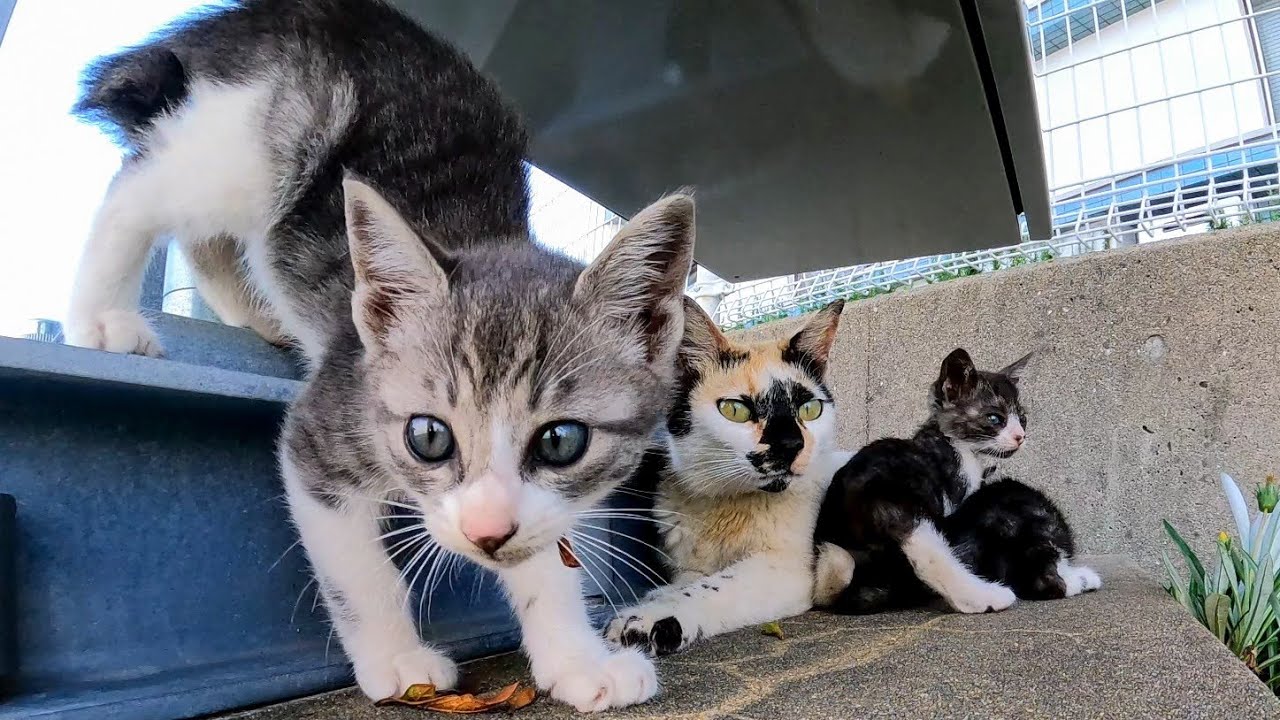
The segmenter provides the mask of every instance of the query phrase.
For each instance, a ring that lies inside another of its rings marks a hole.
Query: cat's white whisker
[[[665,581],[660,574],[630,553],[607,542],[583,533],[574,531],[573,536],[577,539],[590,544],[640,572],[656,587],[664,585]]]
[[[297,610],[303,597],[308,589],[315,585],[317,581],[315,577],[312,577],[301,589],[293,607],[290,618],[290,625],[293,625],[296,615]],[[315,592],[319,592],[318,587]]]
[[[269,573],[275,569],[283,560],[288,554],[288,553],[301,544],[301,538],[290,545],[272,564],[267,571]]]
[[[605,514],[585,516],[579,516],[580,518],[596,520],[618,520],[633,521],[653,524],[665,527],[677,527],[676,523],[669,522],[634,514],[625,513],[621,514]]]
[[[643,545],[657,552],[669,561],[674,563],[674,561],[664,550],[634,536],[611,528],[587,523],[581,523],[581,526],[624,538]]]
[[[589,566],[594,564],[597,570],[604,568],[604,576],[620,599],[623,595],[610,576],[606,565],[600,561],[599,557],[592,554],[589,550],[580,547],[574,549],[574,553],[578,558],[583,571],[593,582],[604,596],[616,616],[618,611],[608,592],[599,581]],[[632,590],[633,597],[638,601],[638,595]]]

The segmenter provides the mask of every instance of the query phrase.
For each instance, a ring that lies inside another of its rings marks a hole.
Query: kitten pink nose
[[[1018,431],[1011,434],[1011,438],[1015,445],[1020,446],[1023,442],[1025,437],[1025,433],[1021,431]]]
[[[492,556],[516,534],[518,526],[513,524],[508,524],[500,527],[496,526],[479,528],[464,528],[463,533],[466,538],[486,554]]]

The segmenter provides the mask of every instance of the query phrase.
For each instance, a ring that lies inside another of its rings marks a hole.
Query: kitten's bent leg
[[[1064,558],[1057,563],[1056,569],[1059,576],[1063,579],[1066,589],[1066,596],[1069,597],[1099,589],[1102,585],[1102,579],[1093,569],[1082,565],[1078,566],[1073,564],[1070,559]]]
[[[240,257],[237,241],[229,236],[221,235],[212,238],[182,244],[181,250],[191,264],[199,294],[224,324],[251,329],[272,345],[285,346],[289,344],[278,321],[264,312],[265,302],[255,297],[250,288],[249,279]]]
[[[66,327],[66,337],[69,344],[114,352],[159,356],[163,351],[154,332],[139,311],[141,289],[151,250],[159,231],[159,224],[153,214],[146,178],[147,163],[143,160],[126,164],[113,180],[95,218],[80,261],[71,296]]]
[[[652,661],[635,650],[615,651],[608,647],[592,627],[583,598],[581,578],[575,570],[565,567],[557,550],[551,548],[511,568],[500,569],[499,574],[521,624],[524,646],[529,657],[533,676],[538,687],[548,691],[552,697],[585,712],[624,707],[646,701],[656,695],[658,684]]]
[[[1015,593],[1006,586],[979,578],[957,558],[952,547],[930,520],[922,520],[902,543],[902,550],[910,562],[918,578],[936,592],[957,611],[965,613],[981,613],[1006,609],[1016,601]]]
[[[284,453],[281,460],[290,509],[317,578],[328,613],[354,669],[358,685],[368,698],[376,700],[403,693],[411,684],[428,683],[444,689],[455,685],[458,676],[456,665],[444,655],[421,642],[406,603],[407,590],[382,546],[377,518],[381,508],[375,503],[352,500],[334,507],[309,492],[307,474]]]
[[[855,564],[853,556],[842,548],[832,543],[824,542],[815,548],[816,556],[814,566],[813,588],[812,593],[814,607],[829,607],[851,583],[855,569]]]
[[[746,558],[717,573],[705,577],[688,585],[682,590],[622,611],[608,626],[605,636],[613,643],[642,647],[657,654],[678,652],[702,637],[717,635],[751,625],[798,615],[810,609],[812,602],[812,582],[809,559],[778,553],[761,553]]]

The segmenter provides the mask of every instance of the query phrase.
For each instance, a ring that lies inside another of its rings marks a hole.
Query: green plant
[[[1236,526],[1236,537],[1220,532],[1216,544],[1218,559],[1216,570],[1212,573],[1168,521],[1164,521],[1164,529],[1185,561],[1188,573],[1185,579],[1165,552],[1163,559],[1167,575],[1166,590],[1229,648],[1275,692],[1280,693],[1280,579],[1276,576],[1280,557],[1280,542],[1277,538],[1280,522],[1274,511],[1280,499],[1280,491],[1272,475],[1256,489],[1255,496],[1259,510],[1251,517],[1240,489],[1230,476],[1222,474],[1221,483]]]

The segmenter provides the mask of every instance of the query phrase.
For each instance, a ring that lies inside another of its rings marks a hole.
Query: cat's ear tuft
[[[830,351],[835,341],[845,300],[834,301],[810,316],[803,327],[790,339],[783,353],[784,361],[803,366],[814,372],[819,377],[824,377],[828,364]]]
[[[375,189],[349,173],[343,179],[347,235],[355,279],[351,314],[365,348],[378,348],[385,343],[389,334],[414,314],[420,315],[424,307],[438,306],[447,296],[447,273],[452,261],[445,252],[419,236],[393,207]]]
[[[944,359],[939,379],[940,389],[943,401],[954,403],[967,396],[976,389],[978,373],[968,353],[963,348],[956,348]]]
[[[1030,352],[999,371],[999,374],[1006,376],[1016,385],[1020,379],[1021,375],[1030,359],[1032,358],[1034,352]]]
[[[653,364],[672,365],[684,330],[683,293],[693,258],[695,212],[693,198],[686,194],[675,194],[660,199],[631,218],[590,266],[583,271],[576,284],[574,297],[594,314],[611,318],[636,330],[638,342],[645,344],[647,361]]]
[[[681,364],[693,370],[719,361],[721,357],[733,351],[732,344],[716,325],[710,315],[692,298],[685,296],[683,300],[684,306],[684,331],[680,349]]]

